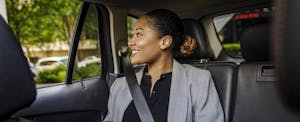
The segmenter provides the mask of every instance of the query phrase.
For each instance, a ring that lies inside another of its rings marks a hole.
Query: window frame
[[[102,64],[100,68],[102,69],[101,75],[98,77],[93,77],[84,79],[84,80],[94,78],[100,78],[105,80],[108,73],[113,72],[113,69],[112,56],[110,36],[109,15],[107,8],[103,5],[95,3],[88,2],[84,2],[81,7],[80,14],[78,18],[76,27],[75,32],[73,37],[70,51],[69,56],[70,57],[68,63],[67,67],[66,84],[72,84],[72,82],[76,82],[76,80],[72,80],[73,76],[72,76],[74,69],[75,60],[82,30],[84,25],[86,16],[89,8],[92,4],[93,5],[95,6],[97,11],[98,29],[98,38],[99,36],[98,43],[100,48],[99,52],[101,59],[101,64]]]
[[[243,56],[239,57],[233,57],[229,55],[228,54],[226,50],[224,48],[219,37],[214,23],[214,19],[215,17],[224,15],[238,12],[242,11],[253,10],[251,9],[267,8],[272,6],[272,4],[268,3],[259,5],[245,7],[241,8],[238,8],[230,10],[219,12],[214,13],[205,17],[206,18],[210,18],[214,31],[214,33],[216,36],[218,40],[218,44],[219,42],[222,48],[222,50],[221,50],[216,58],[218,60],[227,60],[237,62],[239,63],[244,61],[244,60]]]

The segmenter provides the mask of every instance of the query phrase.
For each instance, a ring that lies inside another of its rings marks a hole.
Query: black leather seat
[[[275,77],[274,66],[270,61],[269,50],[269,25],[263,24],[246,29],[243,33],[241,37],[241,50],[244,57],[246,61],[240,64],[238,70],[237,85],[233,119],[234,122],[293,122],[300,121],[300,114],[296,114],[286,107],[279,97],[278,91],[277,87],[278,83]]]
[[[35,100],[36,92],[35,84],[33,78],[33,76],[29,68],[29,65],[24,55],[20,45],[16,38],[14,36],[12,31],[0,14],[0,72],[0,121],[9,117],[18,110],[29,106]]]
[[[192,56],[180,59],[182,61],[181,62],[190,64],[196,67],[209,70],[211,73],[217,89],[225,114],[226,122],[230,122],[232,118],[232,102],[234,94],[233,89],[234,91],[234,86],[236,79],[236,74],[237,70],[236,69],[237,65],[235,63],[231,62],[223,62],[211,61],[207,61],[209,58],[208,52],[207,43],[205,39],[204,31],[201,25],[198,21],[191,19],[185,19],[187,20],[183,20],[183,21],[185,28],[186,34],[194,38],[198,41],[197,49],[196,50]]]

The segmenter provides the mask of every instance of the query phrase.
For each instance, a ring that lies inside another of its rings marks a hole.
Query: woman
[[[183,25],[179,17],[169,10],[159,9],[150,12],[140,17],[134,25],[134,36],[128,43],[128,45],[131,50],[131,60],[132,64],[146,64],[146,66],[136,74],[139,83],[142,91],[148,104],[154,119],[157,122],[195,122],[220,122],[224,121],[224,115],[213,81],[209,72],[208,71],[196,68],[190,65],[181,64],[176,61],[176,58],[180,56],[186,56],[192,52],[192,45],[187,46],[185,42],[185,38]],[[135,122],[140,120],[133,102],[125,77],[121,77],[115,81],[111,88],[110,96],[108,106],[108,114],[105,119],[105,121],[121,122]]]

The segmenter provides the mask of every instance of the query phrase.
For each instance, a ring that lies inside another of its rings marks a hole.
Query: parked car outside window
[[[78,67],[84,67],[88,64],[95,63],[101,63],[101,58],[100,58],[96,56],[88,56],[86,57],[81,61],[78,63]]]
[[[62,56],[64,57],[50,57],[39,59],[36,65],[36,72],[38,73],[42,71],[42,70],[51,69],[52,69],[60,65],[66,65],[68,61],[68,57],[66,56]]]

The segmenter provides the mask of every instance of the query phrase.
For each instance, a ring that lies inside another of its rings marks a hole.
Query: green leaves
[[[66,74],[66,66],[64,65],[60,65],[55,68],[53,69],[44,70],[38,73],[35,79],[35,82],[38,83],[59,83],[64,81]]]
[[[238,43],[224,43],[223,46],[228,55],[234,57],[238,58],[242,57],[240,46],[240,44]]]
[[[97,62],[88,64],[84,67],[80,67],[78,70],[78,77],[79,75],[82,79],[86,78],[90,78],[93,77],[100,76],[101,72],[101,63]]]
[[[78,0],[30,0],[26,2],[18,0],[6,0],[6,3],[8,15],[8,20],[9,24],[15,33],[16,36],[23,46],[37,45],[41,45],[52,42],[56,40],[66,41],[70,41],[72,37],[75,26],[76,19],[78,15],[80,8],[80,1]]]

